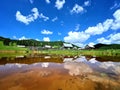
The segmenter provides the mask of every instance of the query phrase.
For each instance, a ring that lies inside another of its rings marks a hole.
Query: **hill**
[[[63,46],[64,45],[62,44],[67,42],[59,41],[52,41],[48,42],[42,41],[38,41],[33,39],[23,40],[13,40],[8,38],[0,37],[0,41],[3,41],[3,44],[9,46],[10,44],[13,45],[14,43],[14,46],[16,42],[16,45],[20,45],[31,46],[38,46],[42,47],[46,45],[49,45],[53,47],[59,48]],[[80,48],[77,46],[72,44],[73,46],[74,47]]]
[[[99,43],[99,44],[94,45],[95,49],[120,49],[120,44],[103,44]]]

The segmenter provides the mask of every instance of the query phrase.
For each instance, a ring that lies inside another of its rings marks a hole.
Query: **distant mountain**
[[[63,46],[63,43],[67,43],[63,41],[52,41],[48,42],[44,41],[38,41],[33,39],[23,40],[13,40],[8,38],[0,37],[0,41],[3,41],[4,45],[9,45],[10,41],[12,43],[16,43],[18,45],[33,46],[41,46],[42,47],[46,45],[49,45],[53,47],[59,48]],[[73,46],[74,47],[80,48],[77,46],[72,44]]]
[[[99,43],[99,44],[94,45],[95,49],[120,49],[120,44],[103,44]]]

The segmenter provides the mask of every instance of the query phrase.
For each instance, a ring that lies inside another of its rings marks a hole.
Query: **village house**
[[[63,48],[66,49],[72,49],[73,47],[73,45],[68,43],[63,43]]]

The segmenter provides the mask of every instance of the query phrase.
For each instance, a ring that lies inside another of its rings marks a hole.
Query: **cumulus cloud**
[[[113,9],[119,8],[120,7],[120,3],[114,2],[114,4],[111,8],[110,6],[111,11]]]
[[[76,43],[82,45],[81,42],[85,42],[86,40],[90,38],[90,36],[98,35],[102,34],[107,31],[110,30],[119,30],[120,28],[120,9],[117,10],[113,13],[113,17],[115,18],[111,19],[107,19],[102,23],[98,23],[97,25],[88,27],[85,31],[79,32],[71,32],[73,31],[68,32],[68,36],[64,37],[64,41],[69,42],[76,44]],[[119,34],[115,34],[110,36],[112,36],[112,37],[108,36],[110,37],[107,39],[106,39],[103,37],[102,37],[96,40],[100,43],[106,43],[108,44],[116,42],[114,43],[120,43],[119,39],[119,37],[120,39]],[[113,40],[113,36],[115,39]]]
[[[83,13],[85,11],[83,7],[78,5],[79,4],[75,4],[71,11],[69,11],[73,14],[74,13],[78,13],[76,14],[80,13]]]
[[[45,29],[40,32],[43,34],[52,34],[54,33],[48,30],[45,30]]]
[[[25,37],[25,36],[23,36],[18,39],[20,40],[27,40],[30,39]]]
[[[50,4],[50,0],[45,0],[46,2],[46,3]]]
[[[83,42],[87,40],[87,39],[91,36],[83,32],[74,32],[70,31],[68,34],[68,36],[64,37],[64,41],[74,43]]]
[[[32,22],[38,18],[39,14],[38,9],[36,8],[34,8],[30,11],[33,13],[26,16],[22,15],[20,11],[17,11],[16,14],[16,20],[26,24],[27,25],[31,22]]]
[[[55,6],[58,10],[62,9],[64,4],[65,4],[65,0],[56,0],[55,5]]]
[[[43,41],[45,41],[49,42],[50,40],[50,38],[49,37],[45,37],[44,36]]]
[[[85,1],[84,4],[84,6],[89,6],[90,5],[90,1]]]
[[[17,39],[17,37],[15,36],[13,36],[13,39]]]
[[[106,31],[110,29],[113,23],[113,19],[107,19],[104,23],[103,21],[103,25],[104,31]]]
[[[105,31],[104,30],[102,23],[98,23],[96,26],[88,27],[89,28],[85,30],[85,34],[86,33],[90,35],[94,35],[101,34]]]
[[[78,31],[80,27],[80,24],[77,24],[75,27],[75,31]]]
[[[42,14],[44,13],[39,14],[39,12],[37,8],[34,8],[30,11],[33,13],[26,16],[21,14],[21,12],[19,11],[16,12],[16,20],[21,22],[27,25],[32,22],[34,22],[37,18],[38,20],[38,17],[44,20],[45,21],[49,20],[49,17],[48,17],[44,15]]]
[[[106,19],[103,23],[99,23],[95,26],[89,27],[85,30],[85,33],[92,35],[97,35],[102,34],[102,33],[107,31],[111,29],[114,30],[116,30],[120,28],[120,16],[119,18],[120,14],[120,10],[117,10],[113,15],[115,19]]]
[[[39,41],[41,41],[37,38],[34,40]]]
[[[113,15],[115,19],[112,25],[111,29],[115,30],[120,29],[120,9],[118,9],[118,11],[117,9]]]
[[[58,20],[58,17],[56,17],[52,19],[52,22],[56,22],[54,21]]]
[[[42,12],[39,16],[41,18],[45,21],[49,20],[49,17],[48,17],[44,15],[43,14]]]
[[[85,30],[85,34],[86,33],[90,35],[97,35],[102,34],[102,33],[107,31],[111,29],[113,30],[117,30],[120,29],[120,9],[116,10],[114,14],[113,13],[114,19],[106,19],[103,23],[99,23],[95,26],[89,27]]]
[[[108,39],[106,39],[103,37],[97,39],[98,42],[100,43],[109,44],[113,43],[120,44],[120,33],[116,33],[118,34],[110,34],[108,37]]]
[[[34,0],[29,0],[30,3],[33,4]]]

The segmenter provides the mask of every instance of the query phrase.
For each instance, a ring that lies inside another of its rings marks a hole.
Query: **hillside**
[[[99,43],[99,44],[94,45],[95,49],[120,49],[120,44],[103,44]]]
[[[49,45],[53,47],[57,47],[58,48],[63,46],[64,45],[62,44],[67,42],[59,41],[52,41],[48,42],[42,41],[38,41],[33,39],[25,40],[12,40],[8,38],[0,37],[0,41],[3,41],[4,46],[5,45],[9,45],[11,42],[11,45],[16,43],[18,45],[33,46],[38,46],[42,47],[46,45]],[[75,47],[79,47],[77,46],[72,44],[74,48]]]

